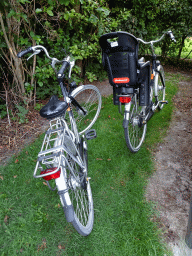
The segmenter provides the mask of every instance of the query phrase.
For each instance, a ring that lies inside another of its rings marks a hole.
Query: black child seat
[[[113,100],[115,105],[119,105],[119,99],[118,95],[125,95],[134,93],[134,89],[138,88],[145,87],[145,99],[142,101],[140,101],[140,105],[147,106],[149,103],[149,95],[150,73],[150,61],[145,63],[143,57],[138,61],[138,55],[139,43],[136,37],[126,32],[110,32],[112,33],[105,34],[100,37],[99,42],[102,49],[102,62],[105,70],[107,71],[110,84],[113,86]]]
[[[60,101],[56,95],[53,95],[50,99],[48,103],[40,110],[40,115],[45,118],[50,119],[52,119],[64,114],[68,107],[68,104],[66,102],[62,101]]]

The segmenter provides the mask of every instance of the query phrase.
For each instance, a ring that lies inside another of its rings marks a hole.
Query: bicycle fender
[[[72,222],[74,219],[74,209],[72,205],[68,205],[70,206],[64,206],[63,208],[64,212],[67,222]]]
[[[128,127],[128,125],[129,121],[125,119],[123,121],[123,127],[124,129]]]
[[[64,212],[67,222],[72,222],[74,219],[74,210],[73,205],[69,204],[71,205],[67,205],[67,202],[66,202],[64,194],[65,194],[65,191],[59,191],[58,193],[60,196],[62,200],[63,205],[62,207],[64,211]]]
[[[129,115],[130,111],[125,110],[124,113],[123,127],[124,129],[128,127],[129,119]],[[130,107],[130,103],[128,106]],[[130,108],[129,107],[129,109],[130,109]]]

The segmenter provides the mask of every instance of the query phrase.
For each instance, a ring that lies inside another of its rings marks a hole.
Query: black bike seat
[[[68,105],[66,102],[62,101],[60,101],[56,95],[53,95],[50,99],[48,103],[40,110],[40,115],[45,118],[50,119],[56,118],[57,117],[65,113],[66,109],[67,109]]]

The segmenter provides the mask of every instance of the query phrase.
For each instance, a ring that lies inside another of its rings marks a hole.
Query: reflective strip
[[[115,83],[127,83],[131,80],[127,77],[122,77],[120,78],[114,78],[113,81]]]

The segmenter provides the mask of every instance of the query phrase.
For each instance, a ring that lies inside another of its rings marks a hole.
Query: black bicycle
[[[160,62],[156,57],[153,46],[153,44],[159,42],[167,35],[175,42],[176,41],[171,30],[165,33],[164,33],[159,40],[146,42],[127,32],[114,32],[102,35],[100,38],[99,42],[102,49],[102,63],[108,74],[109,81],[113,88],[113,104],[119,106],[119,110],[122,114],[122,106],[124,106],[124,118],[123,125],[125,137],[127,145],[131,152],[137,152],[140,148],[145,138],[147,127],[147,122],[152,116],[156,109],[161,110],[165,104],[169,103],[165,99],[165,79],[163,67]],[[150,61],[145,62],[144,57],[138,59],[139,42],[146,44],[150,44],[152,51],[152,66]]]

